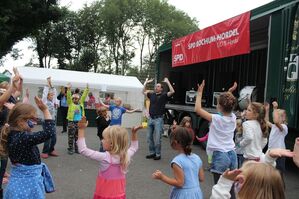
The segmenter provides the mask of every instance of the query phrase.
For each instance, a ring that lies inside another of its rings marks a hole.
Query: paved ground
[[[93,193],[95,186],[95,181],[98,170],[98,163],[82,156],[78,154],[68,155],[66,150],[67,146],[67,134],[58,133],[56,150],[60,153],[60,157],[52,157],[45,160],[51,171],[55,181],[57,189],[56,193],[47,194],[47,199],[90,199],[93,197]],[[127,199],[159,199],[168,198],[170,187],[162,182],[152,179],[151,175],[154,170],[159,169],[169,175],[172,175],[169,163],[172,158],[177,154],[170,148],[168,138],[163,138],[162,151],[162,158],[160,161],[148,160],[143,157],[147,154],[147,145],[145,139],[146,130],[141,130],[139,133],[140,148],[134,157],[129,169],[127,176]],[[299,198],[299,169],[286,174],[287,199],[294,199]],[[95,128],[88,128],[86,133],[87,145],[90,148],[97,150],[99,146]],[[209,198],[213,182],[211,174],[206,171],[205,174],[205,182],[200,185],[204,194],[204,198]],[[205,152],[198,146],[194,146],[192,151],[200,155],[204,163],[207,162]],[[61,132],[61,128],[59,126],[56,132]]]

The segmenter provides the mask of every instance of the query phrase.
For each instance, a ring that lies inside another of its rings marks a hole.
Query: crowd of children
[[[131,127],[131,141],[127,129],[121,126],[123,114],[137,111],[137,109],[129,110],[121,106],[123,101],[119,98],[114,98],[114,104],[106,104],[100,101],[102,107],[97,107],[96,114],[97,135],[99,138],[100,150],[94,150],[87,147],[85,140],[85,130],[88,125],[85,114],[84,104],[87,94],[94,102],[94,97],[89,91],[88,83],[81,96],[78,90],[72,93],[70,83],[63,87],[58,97],[51,78],[47,78],[47,84],[43,90],[42,99],[34,97],[36,105],[43,114],[42,131],[32,132],[38,121],[36,108],[28,102],[29,94],[27,89],[25,101],[17,103],[16,97],[22,92],[22,77],[15,68],[15,74],[10,84],[0,84],[0,126],[1,130],[0,149],[1,164],[0,173],[0,198],[12,199],[27,198],[45,198],[45,194],[55,191],[54,181],[48,168],[40,159],[52,156],[57,157],[59,153],[55,152],[56,136],[56,113],[59,102],[67,107],[68,149],[68,154],[79,153],[98,162],[99,167],[94,194],[94,199],[105,199],[109,198],[120,199],[126,199],[126,175],[131,159],[139,148],[137,132],[142,126]],[[299,137],[295,142],[294,152],[285,149],[284,139],[288,132],[286,112],[278,107],[278,103],[273,101],[273,123],[269,118],[270,105],[252,102],[238,120],[234,112],[236,104],[236,99],[232,93],[237,87],[236,83],[226,92],[221,93],[217,101],[217,114],[211,114],[202,107],[202,97],[205,85],[204,79],[198,88],[195,106],[195,112],[204,119],[210,122],[209,133],[201,138],[196,136],[189,116],[183,117],[178,126],[175,120],[169,134],[170,145],[179,154],[172,159],[170,164],[174,177],[168,176],[158,169],[152,174],[153,178],[172,186],[169,198],[176,199],[194,198],[199,199],[204,198],[200,184],[204,182],[204,172],[202,159],[192,151],[192,145],[195,138],[200,142],[207,141],[206,149],[211,165],[210,170],[214,178],[214,184],[210,198],[234,198],[245,199],[250,198],[285,199],[283,176],[285,169],[285,157],[292,157],[296,165],[299,166]],[[157,93],[156,97],[166,96],[161,103],[174,93],[173,87],[169,94]],[[10,177],[3,196],[2,182],[4,178]],[[5,172],[8,159],[11,161],[10,176]],[[161,154],[155,151],[153,158],[161,159]],[[44,143],[42,153],[40,153],[37,145]],[[264,154],[263,149],[268,143],[268,151]],[[165,77],[165,82],[170,85],[169,80]],[[153,120],[160,117],[151,115]],[[66,131],[65,121],[62,130]],[[111,118],[108,114],[107,110],[111,111]]]

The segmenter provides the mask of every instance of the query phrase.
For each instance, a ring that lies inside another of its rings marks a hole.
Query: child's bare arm
[[[83,118],[78,122],[78,138],[84,138],[85,136],[85,130],[88,125],[88,121],[87,121],[85,116],[81,117]]]
[[[183,171],[178,165],[174,164],[172,166],[174,174],[175,177],[173,178],[169,177],[164,174],[159,170],[156,170],[152,175],[152,176],[154,179],[158,179],[172,186],[181,187],[184,185],[184,173]]]
[[[200,182],[204,182],[205,178],[204,174],[204,170],[202,167],[199,171],[199,175],[198,173],[199,177],[199,180]]]
[[[200,85],[198,83],[198,91],[196,99],[195,107],[195,111],[198,115],[207,120],[210,122],[212,121],[212,114],[211,114],[202,108],[201,104],[202,100],[202,95],[205,84],[205,80],[204,79]]]
[[[143,128],[141,124],[140,126],[136,126],[132,128],[131,140],[133,141],[137,141],[138,140],[137,133],[138,130]]]

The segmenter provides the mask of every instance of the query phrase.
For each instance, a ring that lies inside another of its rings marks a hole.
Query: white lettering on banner
[[[174,63],[178,62],[179,61],[183,61],[184,57],[184,55],[182,54],[178,54],[174,56]]]
[[[222,33],[198,40],[194,42],[188,44],[188,48],[189,50],[194,48],[202,46],[218,41],[220,41],[234,37],[239,35],[238,28],[236,28]],[[219,43],[221,44],[217,43],[217,46],[222,46],[227,45],[221,42]],[[230,44],[238,43],[237,42],[237,41],[235,42],[231,42]],[[232,39],[231,41],[233,41]]]

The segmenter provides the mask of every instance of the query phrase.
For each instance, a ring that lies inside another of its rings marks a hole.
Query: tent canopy
[[[10,80],[10,78],[4,74],[0,73],[0,83],[4,81],[5,81],[9,82]]]
[[[46,85],[46,78],[50,76],[52,78],[52,82],[53,86],[66,86],[67,83],[71,83],[72,87],[84,88],[88,82],[90,89],[99,89],[103,91],[111,90],[122,91],[139,91],[143,89],[143,85],[136,77],[130,76],[125,76],[105,74],[88,72],[83,72],[67,70],[55,69],[51,69],[32,67],[18,67],[19,71],[23,79],[24,84]]]

